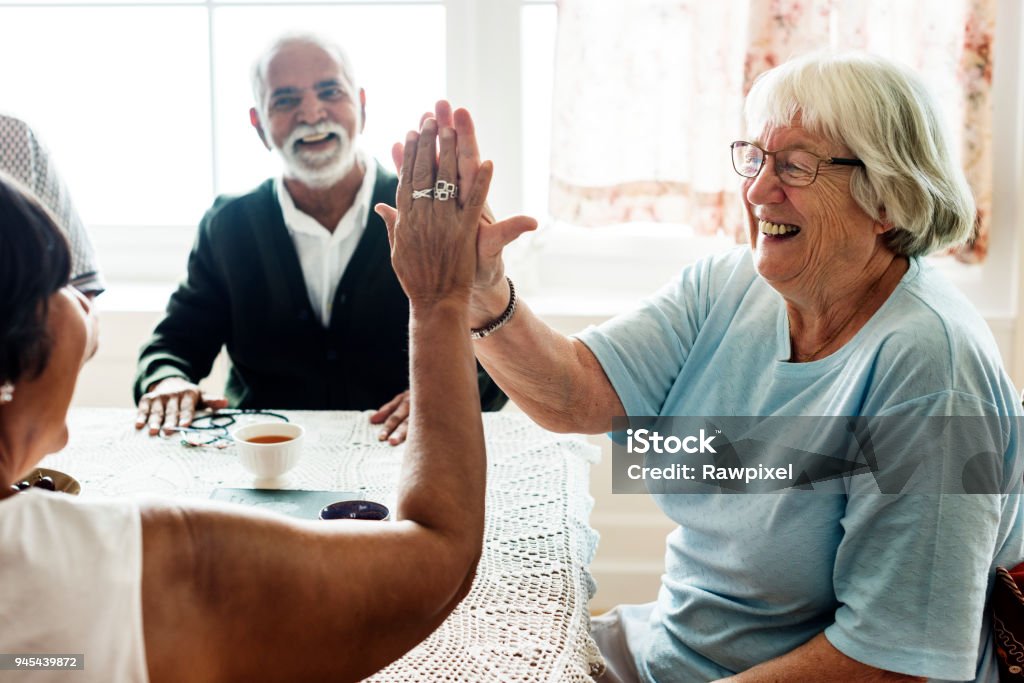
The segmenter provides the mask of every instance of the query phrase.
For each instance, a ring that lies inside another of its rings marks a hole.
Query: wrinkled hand
[[[406,440],[408,431],[408,419],[410,412],[410,404],[409,391],[405,390],[397,395],[378,409],[369,419],[372,424],[385,423],[378,436],[380,441],[388,440],[389,445],[397,446]]]
[[[448,126],[438,130],[437,121],[428,117],[419,133],[411,132],[407,135],[403,155],[405,162],[402,167],[396,198],[397,210],[380,203],[375,208],[387,225],[393,268],[413,308],[451,301],[463,306],[468,305],[476,273],[476,237],[493,169],[489,161],[481,164],[470,183],[458,181],[462,202],[451,199],[443,201],[433,196],[412,198],[413,191],[433,188],[437,179],[455,183],[458,178],[456,154],[456,131]],[[440,155],[435,151],[440,137]]]
[[[518,215],[496,222],[489,207],[485,203],[477,233],[477,263],[472,292],[471,307],[471,323],[474,327],[482,326],[491,320],[507,306],[509,294],[504,278],[503,248],[524,233],[536,229],[538,221],[527,216]],[[461,108],[453,112],[449,103],[443,99],[436,103],[433,115],[441,128],[454,127],[458,143],[457,156],[458,179],[457,184],[461,187],[471,187],[481,164],[474,124],[468,111]],[[400,176],[404,157],[404,149],[402,143],[396,143],[392,149],[393,160]],[[428,111],[421,119],[421,126],[432,115]],[[466,195],[459,195],[460,204],[465,203]]]
[[[135,424],[136,430],[148,425],[150,437],[159,434],[162,428],[167,434],[175,427],[186,427],[191,424],[196,410],[202,408],[218,409],[227,407],[228,403],[223,397],[208,395],[202,392],[198,386],[181,377],[172,377],[163,380],[151,387],[149,391],[140,398]]]

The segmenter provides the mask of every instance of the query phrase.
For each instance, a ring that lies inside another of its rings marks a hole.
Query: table
[[[435,633],[408,654],[368,680],[398,682],[444,681],[474,683],[493,681],[589,682],[604,665],[590,636],[588,602],[596,588],[587,568],[596,551],[597,535],[587,524],[593,501],[588,491],[589,467],[598,460],[598,449],[578,438],[548,432],[518,413],[484,414],[489,467],[484,550],[470,594]],[[82,497],[152,494],[206,499],[215,487],[250,487],[254,479],[238,462],[233,449],[186,448],[176,439],[153,439],[133,429],[133,409],[73,409],[69,415],[70,444],[63,450],[42,460],[41,465],[69,473],[82,483]],[[368,423],[368,413],[288,411],[287,416],[307,429],[302,461],[287,476],[286,488],[363,491],[368,499],[392,500],[405,446],[395,448],[376,441],[379,428]]]

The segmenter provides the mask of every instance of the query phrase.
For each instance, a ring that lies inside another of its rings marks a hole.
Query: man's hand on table
[[[372,424],[385,423],[378,437],[381,441],[387,439],[389,444],[394,446],[402,443],[406,440],[408,428],[408,418],[410,410],[409,391],[405,390],[397,395],[378,409],[369,419]]]
[[[198,386],[181,377],[169,377],[151,386],[148,392],[140,398],[135,424],[135,429],[141,429],[148,425],[149,436],[154,436],[160,433],[161,429],[168,433],[175,427],[186,427],[191,424],[196,410],[201,408],[218,409],[227,407],[228,403],[224,397],[208,395],[202,392]]]

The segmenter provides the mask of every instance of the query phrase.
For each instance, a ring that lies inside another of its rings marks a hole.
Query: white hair
[[[359,91],[351,61],[342,47],[333,41],[322,36],[311,32],[291,32],[279,36],[265,49],[260,54],[252,65],[250,78],[252,91],[256,109],[261,121],[266,121],[265,99],[266,93],[266,71],[270,61],[281,49],[293,45],[312,45],[320,48],[334,59],[355,93]]]
[[[964,242],[972,235],[976,217],[974,201],[962,169],[955,162],[935,101],[916,73],[883,58],[858,52],[837,54],[817,52],[789,61],[758,76],[747,98],[745,108],[747,130],[756,135],[767,127],[789,126],[799,117],[802,128],[848,148],[866,167],[854,169],[850,183],[851,194],[860,207],[871,217],[895,226],[887,234],[890,246],[896,253],[914,256]]]

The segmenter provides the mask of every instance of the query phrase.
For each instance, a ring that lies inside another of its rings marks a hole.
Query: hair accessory
[[[517,298],[513,282],[507,275],[506,277],[510,291],[510,299],[508,305],[502,314],[496,319],[484,327],[471,329],[471,339],[476,340],[484,338],[492,334],[508,323],[514,315],[517,305]]]
[[[15,385],[8,380],[1,385],[0,386],[0,403],[7,403],[12,402],[14,397]]]

